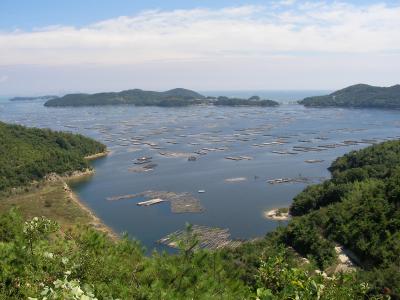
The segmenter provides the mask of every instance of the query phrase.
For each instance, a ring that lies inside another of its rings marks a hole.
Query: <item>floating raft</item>
[[[309,179],[307,178],[300,177],[298,178],[280,178],[268,180],[266,181],[270,184],[274,184],[291,183],[305,183],[309,182]]]
[[[138,205],[145,206],[150,206],[145,203],[151,203],[150,205],[161,203],[160,201],[152,201],[150,200],[161,199],[165,202],[170,202],[171,212],[174,213],[200,213],[204,211],[199,199],[195,198],[194,196],[189,193],[183,192],[184,193],[179,193],[163,191],[146,191],[141,193],[116,196],[105,198],[109,201],[114,201],[132,199],[143,197],[147,198],[148,200],[138,203]]]
[[[146,164],[140,166],[128,168],[128,171],[136,173],[140,173],[147,172],[154,170],[155,167],[157,167],[157,164],[149,162],[146,162]]]
[[[136,204],[139,206],[148,206],[161,203],[164,202],[165,202],[165,200],[158,198],[154,199],[152,199],[147,201],[139,202]]]
[[[165,157],[172,158],[188,158],[192,156],[192,154],[191,153],[179,152],[159,152],[159,154]]]
[[[225,157],[225,159],[237,161],[246,160],[252,160],[253,158],[249,156],[229,156]]]
[[[198,246],[194,249],[205,249],[214,250],[224,248],[229,248],[233,249],[239,247],[243,242],[243,240],[235,240],[231,239],[230,234],[228,229],[224,229],[204,226],[197,225],[193,225],[190,231],[184,230],[179,230],[170,234],[156,242],[166,245],[173,248],[178,248],[179,241],[186,241],[192,238],[198,239]]]
[[[245,181],[248,179],[245,177],[237,177],[235,178],[228,178],[224,180],[224,181],[228,183],[241,182]]]
[[[305,160],[306,163],[319,163],[324,162],[324,160],[316,159],[308,159],[310,160]]]

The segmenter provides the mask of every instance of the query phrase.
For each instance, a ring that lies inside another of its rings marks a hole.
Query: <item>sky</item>
[[[183,87],[201,91],[224,90],[332,90],[358,83],[386,86],[400,83],[400,1],[349,0],[345,1],[255,0],[204,0],[200,1],[156,0],[137,1],[131,0],[0,0],[0,95],[35,95],[52,93],[115,91],[133,88],[164,90],[177,87]]]

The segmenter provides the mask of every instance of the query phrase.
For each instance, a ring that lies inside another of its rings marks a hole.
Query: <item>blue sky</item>
[[[139,88],[160,90],[178,87],[184,87],[201,90],[334,89],[360,82],[387,86],[399,83],[400,73],[400,0],[365,1],[353,0],[330,1],[320,0],[307,1],[295,0],[246,1],[234,0],[169,1],[153,0],[141,1],[125,0],[0,0],[0,94],[27,94],[106,91]]]
[[[166,10],[200,8],[221,8],[230,6],[253,5],[267,5],[273,1],[251,0],[253,1],[233,0],[200,0],[196,1],[182,0],[147,0],[143,1],[131,0],[0,0],[0,29],[5,30],[20,29],[29,30],[36,27],[41,27],[58,24],[78,26],[82,26],[99,21],[104,19],[113,18],[124,15],[132,15],[143,10],[154,9]],[[346,2],[358,5],[363,5],[375,3],[382,3],[383,1],[369,0],[352,0]],[[388,5],[399,4],[400,1],[384,1]]]

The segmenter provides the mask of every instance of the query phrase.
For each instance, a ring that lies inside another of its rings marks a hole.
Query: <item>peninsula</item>
[[[375,108],[398,109],[400,108],[400,85],[396,85],[389,87],[378,87],[365,84],[357,84],[334,92],[328,95],[321,96],[308,97],[298,102],[307,107],[338,107],[361,108]]]

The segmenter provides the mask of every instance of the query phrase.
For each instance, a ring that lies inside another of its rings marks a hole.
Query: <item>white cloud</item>
[[[47,65],[101,64],[111,65],[130,64],[159,61],[184,61],[189,62],[216,61],[222,58],[226,59],[265,58],[277,56],[303,56],[328,53],[396,53],[400,51],[400,35],[398,31],[400,27],[400,6],[388,6],[384,4],[357,6],[346,3],[308,2],[287,1],[280,1],[284,8],[277,9],[272,6],[250,6],[230,7],[216,10],[206,9],[199,9],[164,11],[145,11],[133,16],[123,16],[82,27],[51,26],[30,31],[0,32],[0,65],[36,64]]]

